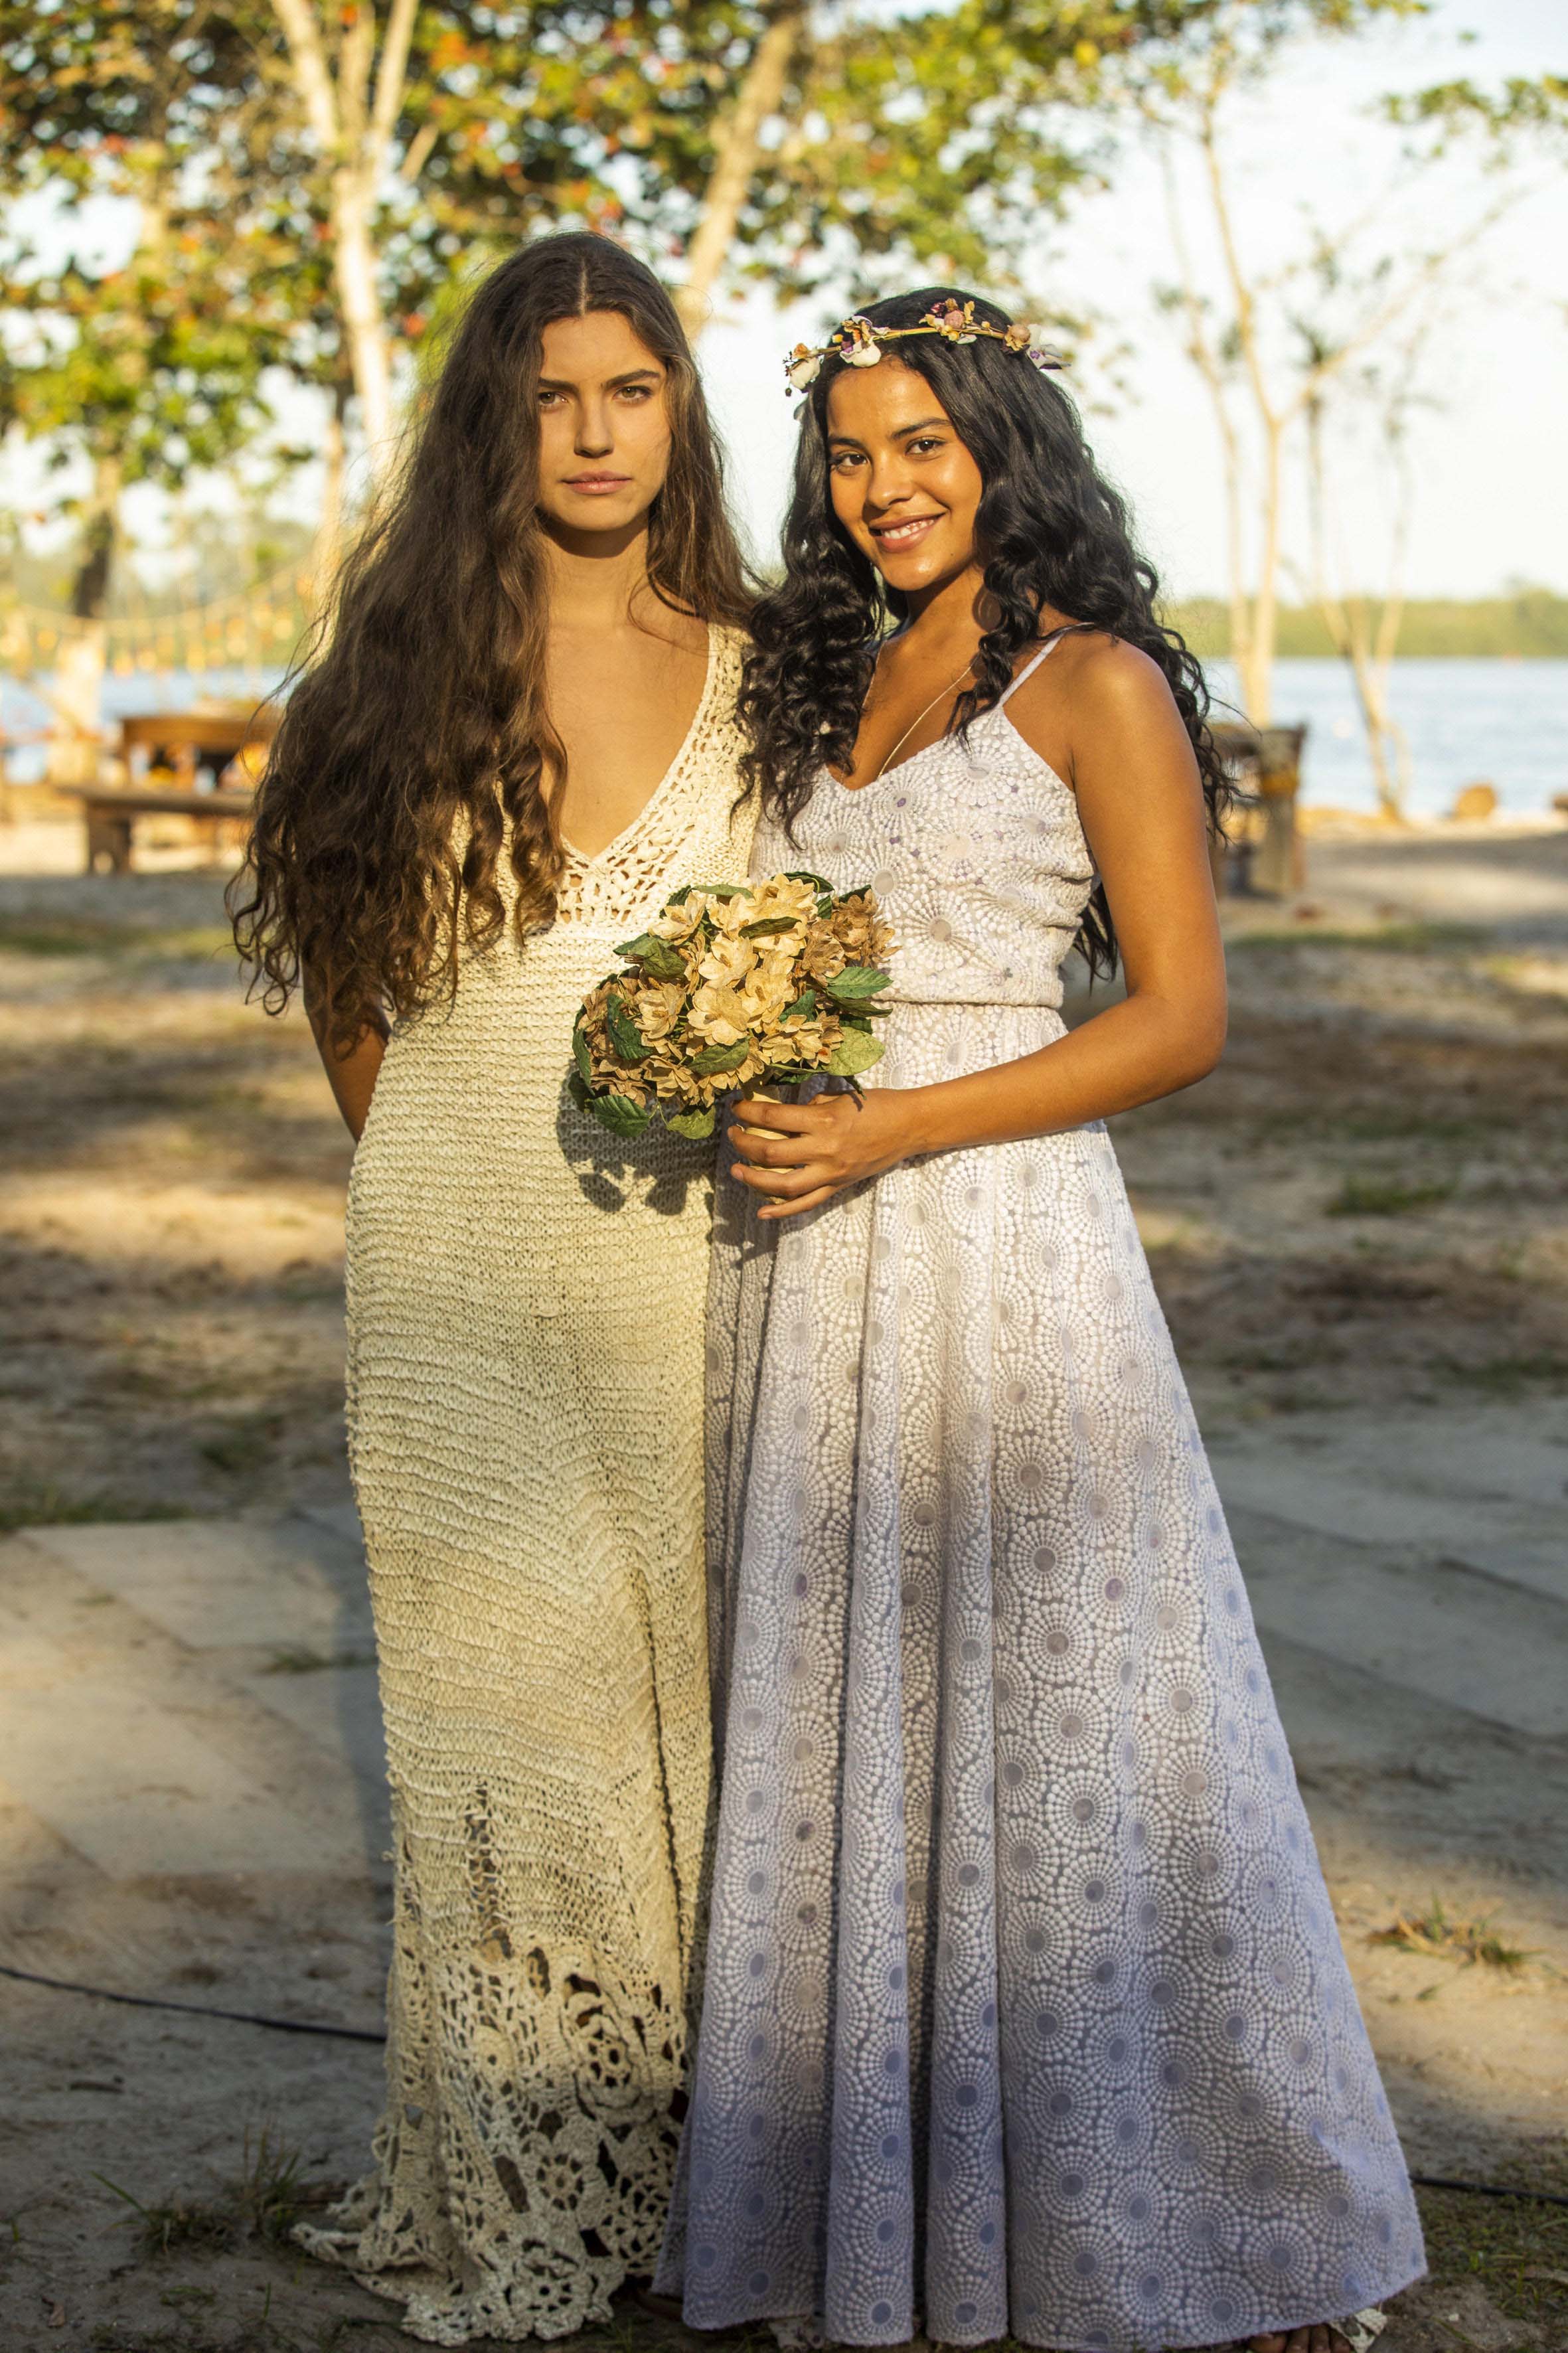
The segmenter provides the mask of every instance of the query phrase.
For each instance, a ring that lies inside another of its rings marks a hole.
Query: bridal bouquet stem
[[[816,874],[796,871],[747,884],[688,885],[675,893],[646,932],[616,948],[625,964],[591,991],[574,1025],[572,1092],[580,1104],[616,1136],[636,1136],[656,1115],[681,1136],[701,1139],[714,1133],[720,1095],[833,1075],[855,1083],[884,1051],[873,1025],[889,1009],[876,1001],[888,986],[892,938],[869,889],[839,893]]]

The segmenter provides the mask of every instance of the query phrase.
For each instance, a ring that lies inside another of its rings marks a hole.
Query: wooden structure
[[[1246,723],[1212,723],[1210,731],[1217,750],[1238,789],[1238,804],[1227,823],[1225,842],[1216,846],[1216,883],[1236,892],[1284,897],[1305,887],[1304,847],[1297,820],[1301,760],[1307,732],[1306,725],[1258,728]]]
[[[227,707],[128,717],[121,722],[118,755],[112,765],[123,780],[74,787],[85,812],[87,871],[127,872],[132,868],[134,820],[142,816],[173,815],[219,829],[225,823],[245,822],[251,814],[254,773],[277,725],[277,710],[266,705],[254,712]]]

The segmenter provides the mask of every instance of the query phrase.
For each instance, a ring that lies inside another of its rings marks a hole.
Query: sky
[[[1470,596],[1494,593],[1519,577],[1568,591],[1568,471],[1562,419],[1568,402],[1568,153],[1483,249],[1479,285],[1456,301],[1431,385],[1437,403],[1412,436],[1418,481],[1405,575],[1410,594]],[[1219,449],[1206,396],[1151,300],[1151,283],[1171,276],[1158,177],[1149,158],[1127,155],[1108,192],[1079,200],[1065,222],[1043,224],[1033,290],[1069,313],[1087,304],[1105,318],[1104,341],[1129,340],[1128,394],[1109,416],[1090,413],[1089,435],[1104,469],[1131,500],[1144,543],[1173,595],[1218,593],[1225,581]],[[1268,93],[1237,113],[1237,207],[1247,249],[1269,267],[1298,240],[1303,212],[1332,223],[1376,198],[1394,150],[1363,113],[1381,93],[1467,76],[1485,83],[1568,69],[1568,12],[1562,0],[1444,0],[1429,19],[1361,40],[1304,45]],[[719,311],[701,341],[701,364],[730,452],[736,498],[760,553],[774,546],[795,430],[782,385],[781,356],[799,338],[816,343],[834,316],[817,306],[783,312],[760,290]],[[1346,579],[1379,587],[1388,567],[1387,471],[1370,448],[1345,468],[1337,496]],[[1483,200],[1473,171],[1456,167],[1424,199],[1420,226],[1397,209],[1386,216],[1389,250],[1405,247],[1435,217],[1461,227]],[[1102,389],[1092,365],[1079,372],[1079,388],[1098,410]],[[1306,524],[1299,495],[1291,502],[1290,538],[1303,551]]]

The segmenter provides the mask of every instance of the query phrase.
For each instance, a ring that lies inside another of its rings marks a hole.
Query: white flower
[[[845,352],[842,356],[847,365],[862,368],[879,364],[882,357],[882,348],[878,343],[871,342],[859,344]]]
[[[785,372],[790,384],[798,391],[804,392],[809,388],[820,373],[822,363],[821,355],[811,352],[804,346],[798,346],[795,353],[785,364]]]

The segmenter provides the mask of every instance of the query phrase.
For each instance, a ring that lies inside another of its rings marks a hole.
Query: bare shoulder
[[[1019,687],[1008,703],[1008,714],[1026,741],[1071,782],[1080,781],[1099,753],[1121,768],[1131,745],[1143,756],[1168,754],[1184,774],[1193,758],[1186,728],[1163,671],[1152,657],[1134,645],[1103,631],[1085,631],[1066,636]]]
[[[1099,630],[1076,631],[1061,639],[1047,659],[1020,686],[1009,707],[1021,715],[1033,701],[1043,710],[1067,703],[1086,716],[1147,718],[1163,710],[1180,721],[1165,674],[1150,655],[1127,641]]]

